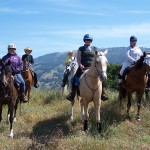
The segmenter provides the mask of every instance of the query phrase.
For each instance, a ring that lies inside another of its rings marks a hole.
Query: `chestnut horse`
[[[6,64],[3,64],[2,60],[0,58],[0,122],[2,119],[2,106],[5,104],[9,105],[8,106],[8,110],[7,119],[9,119],[10,125],[10,137],[13,137],[13,120],[16,119],[16,114],[17,106],[19,101],[20,95],[19,95],[17,90],[15,86],[14,85],[14,78],[11,74],[11,70],[10,61]]]
[[[130,68],[128,75],[127,73],[125,81],[120,84],[119,94],[120,106],[122,105],[122,99],[126,97],[126,94],[128,99],[127,108],[127,118],[130,119],[130,113],[131,103],[131,99],[133,92],[136,92],[137,106],[137,111],[136,120],[140,121],[141,119],[140,115],[141,101],[146,87],[147,81],[146,74],[149,73],[150,65],[150,55],[147,55],[144,51],[143,57],[142,55],[138,61],[137,61],[135,65]]]
[[[23,61],[23,71],[21,73],[25,82],[26,89],[25,90],[25,95],[26,95],[28,99],[28,103],[29,103],[30,95],[33,83],[34,83],[32,73],[31,75],[31,70],[28,68],[30,68],[29,63],[28,61]]]
[[[93,101],[95,108],[96,113],[97,129],[99,133],[101,130],[100,110],[101,104],[102,85],[102,81],[107,79],[107,72],[106,74],[107,66],[107,60],[106,55],[108,51],[106,50],[102,53],[103,52],[99,53],[96,50],[94,59],[89,69],[84,72],[80,78],[80,83],[79,87],[80,95],[79,95],[81,99],[80,98],[81,110],[82,118],[84,122],[84,130],[85,132],[88,128],[88,104]],[[74,100],[72,103],[72,113],[71,118],[73,121],[73,112]]]

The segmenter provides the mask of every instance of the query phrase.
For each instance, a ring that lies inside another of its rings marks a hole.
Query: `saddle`
[[[118,79],[122,79],[123,82],[125,82],[125,78],[126,76],[130,71],[132,67],[133,66],[131,66],[127,67],[124,71],[122,77],[118,72]]]

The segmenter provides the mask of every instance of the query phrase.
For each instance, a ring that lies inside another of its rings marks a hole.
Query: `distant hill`
[[[38,78],[39,80],[40,86],[50,89],[60,89],[60,85],[65,67],[64,64],[64,60],[66,59],[67,53],[68,52],[54,52],[56,53],[52,53],[41,56],[35,59],[35,63],[34,68],[37,74],[38,74]],[[108,56],[107,54],[108,61],[109,63],[118,64],[122,64],[123,60],[124,62],[124,58],[126,51],[126,47],[115,47],[111,48],[107,48],[108,50]],[[141,47],[142,52],[143,51],[150,52],[150,48],[145,48]],[[106,49],[101,49],[99,50],[103,51]],[[75,56],[76,54],[77,50],[76,52],[75,50]]]

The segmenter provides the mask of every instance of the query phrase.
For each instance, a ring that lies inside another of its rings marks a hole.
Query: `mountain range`
[[[55,52],[53,53],[47,54],[39,57],[35,59],[34,69],[38,76],[40,87],[48,89],[54,89],[52,90],[60,89],[61,86],[60,86],[63,75],[65,69],[65,65],[64,62],[67,56],[67,52]],[[106,48],[108,49],[107,60],[108,58],[108,63],[117,64],[122,64],[124,60],[125,52],[126,54],[126,47],[115,47],[111,48]],[[150,48],[148,48],[140,47],[143,52],[150,52]],[[106,49],[102,48],[101,47],[100,51],[104,51]],[[75,51],[75,56],[77,55],[77,51]]]

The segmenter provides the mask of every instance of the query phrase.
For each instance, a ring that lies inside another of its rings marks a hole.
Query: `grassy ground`
[[[55,92],[38,90],[34,90],[32,93],[32,97],[29,104],[21,104],[21,114],[18,106],[17,120],[14,124],[14,139],[9,138],[9,126],[6,122],[6,115],[7,107],[4,107],[3,112],[3,119],[0,125],[0,150],[8,150],[12,149],[17,150],[79,150],[150,150],[150,107],[149,103],[145,99],[141,111],[141,122],[137,122],[135,119],[136,111],[136,104],[133,100],[131,112],[131,121],[125,120],[126,108],[126,102],[125,100],[123,108],[120,112],[118,101],[117,98],[118,94],[116,91],[112,91],[108,90],[107,92],[109,96],[110,100],[106,102],[102,102],[101,112],[101,116],[102,124],[103,129],[101,134],[97,133],[96,129],[95,114],[92,102],[89,106],[89,130],[85,133],[83,129],[78,101],[76,101],[75,108],[75,116],[72,124],[69,120],[71,110],[69,101],[65,100],[65,97],[61,96],[60,92]]]

